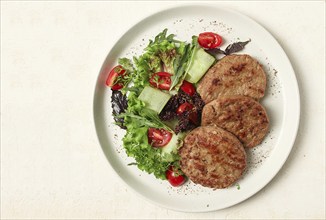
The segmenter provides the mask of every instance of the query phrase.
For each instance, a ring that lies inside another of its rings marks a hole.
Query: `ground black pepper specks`
[[[278,70],[272,66],[267,56],[264,61],[264,63],[263,67],[266,73],[267,81],[267,88],[266,86],[265,96],[270,96],[275,99],[278,98],[281,93],[282,87],[278,77]]]

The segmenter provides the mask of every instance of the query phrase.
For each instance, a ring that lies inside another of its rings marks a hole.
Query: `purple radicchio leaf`
[[[225,51],[221,50],[223,49],[217,48],[213,48],[215,49],[207,49],[206,52],[213,56],[217,58],[216,56],[219,54],[222,54],[226,55]]]
[[[245,45],[251,41],[249,39],[248,41],[242,42],[236,42],[227,46],[227,48],[225,50],[225,55],[229,55],[229,54],[238,52],[242,50],[243,48],[244,50]]]
[[[124,129],[126,129],[126,127],[124,125],[124,118],[120,117],[116,117],[120,114],[125,112],[128,106],[127,98],[126,95],[122,94],[122,92],[117,90],[112,90],[111,102],[112,108],[112,114],[117,125]]]
[[[225,50],[220,49],[222,48],[207,49],[206,52],[207,52],[213,56],[215,56],[215,57],[219,54],[230,55],[230,54],[238,52],[244,49],[245,45],[249,43],[251,40],[249,39],[248,41],[240,42],[236,42],[228,45]]]

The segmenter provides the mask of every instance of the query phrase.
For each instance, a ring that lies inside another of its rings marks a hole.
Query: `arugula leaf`
[[[155,111],[145,107],[146,108],[143,108],[140,114],[145,118],[149,120],[150,120],[155,123],[157,128],[164,128],[166,130],[172,131],[172,129],[162,122],[158,115]]]
[[[163,128],[166,130],[172,131],[172,129],[163,123],[160,119],[156,112],[148,108],[144,107],[143,107],[140,113],[140,115],[137,115],[131,112],[126,112],[115,116],[115,117],[120,118],[124,118],[129,117],[137,121],[137,124],[140,126],[144,126],[158,128]]]
[[[166,39],[166,34],[168,29],[166,27],[163,31],[156,36],[154,42],[150,40],[150,44],[149,45],[153,44],[157,43],[156,44],[160,43],[164,40]]]
[[[199,48],[200,48],[200,46],[198,42],[198,37],[196,36],[192,36],[192,45],[191,54],[188,64],[186,71],[187,72],[189,71],[190,67],[194,60],[196,50]]]
[[[193,49],[190,44],[186,44],[183,53],[181,54],[177,60],[177,62],[174,66],[175,73],[171,78],[172,82],[170,88],[170,92],[180,81],[180,80],[184,78],[186,71],[185,71],[188,65],[188,60],[189,62],[192,53],[190,52],[189,51]]]
[[[172,77],[172,83],[170,88],[170,92],[174,87],[177,91],[178,90],[186,76],[192,63],[194,59],[194,57],[196,50],[201,47],[198,43],[198,37],[196,36],[192,36],[192,43],[186,45],[182,53],[183,54],[182,58],[178,57],[176,62],[174,66],[176,74],[176,75]]]
[[[149,127],[153,127],[158,128],[159,126],[155,123],[154,123],[147,119],[141,116],[133,114],[134,113],[127,112],[129,113],[122,113],[116,116],[118,118],[124,118],[129,117],[136,121],[137,125],[141,127],[145,126]]]

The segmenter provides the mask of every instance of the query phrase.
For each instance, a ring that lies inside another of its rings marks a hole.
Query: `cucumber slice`
[[[179,140],[177,135],[175,134],[173,134],[171,139],[169,143],[167,145],[162,148],[162,153],[165,154],[169,154],[176,151],[178,144]]]
[[[182,142],[184,134],[182,133],[181,133],[177,135],[173,133],[172,137],[170,141],[167,145],[162,148],[161,156],[162,156],[163,161],[169,162],[173,162],[174,158],[172,154],[173,153],[177,153],[178,148],[182,145],[183,141]]]
[[[171,96],[170,94],[163,92],[157,89],[153,88],[149,86],[145,86],[138,98],[146,104],[146,108],[147,107],[153,110],[158,113],[160,113],[170,98]]]
[[[206,52],[201,48],[199,48],[196,52],[195,50],[194,59],[190,66],[186,76],[186,80],[192,83],[197,83],[207,71],[215,61],[215,58]]]
[[[179,123],[178,119],[171,119],[173,120],[165,121],[163,123],[173,130],[175,130],[175,128],[178,124]]]

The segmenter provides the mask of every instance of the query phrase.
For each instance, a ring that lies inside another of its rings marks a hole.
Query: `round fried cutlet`
[[[227,131],[214,125],[209,125],[207,126],[201,126],[194,129],[185,137],[183,146],[179,149],[180,161],[180,165],[181,169],[190,180],[197,184],[216,189],[225,188],[231,185],[241,177],[246,167],[246,153],[242,144],[234,135]]]
[[[269,124],[269,120],[266,112],[263,106],[252,98],[244,96],[231,96],[229,97],[221,97],[212,101],[204,106],[202,113],[202,125],[214,124],[232,133],[243,143],[245,147],[251,148],[261,143],[268,131]]]
[[[212,66],[201,80],[198,85],[197,91],[201,96],[205,103],[207,103],[221,96],[242,95],[248,96],[253,98],[257,100],[263,97],[265,92],[266,84],[266,75],[261,65],[255,59],[248,55],[229,55],[224,57],[213,66]]]

